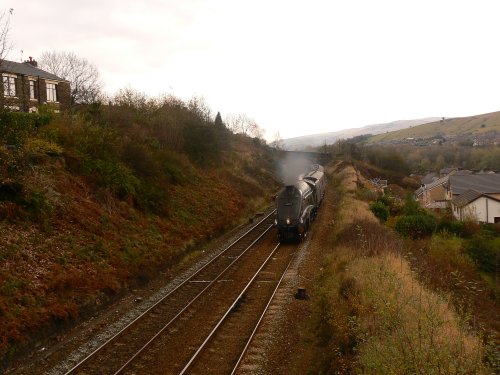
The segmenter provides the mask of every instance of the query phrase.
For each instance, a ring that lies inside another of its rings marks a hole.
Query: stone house
[[[3,90],[0,90],[0,102],[3,107],[13,111],[30,112],[37,112],[40,105],[45,104],[49,105],[57,112],[65,109],[69,107],[71,102],[69,82],[55,75],[40,69],[37,66],[37,62],[31,58],[27,61],[21,63],[5,60],[0,61],[0,71],[2,75]]]
[[[449,176],[445,176],[445,177],[437,179],[427,184],[423,184],[414,194],[415,197],[423,207],[430,208],[446,208],[446,202],[452,198],[447,195],[446,185],[448,181]]]

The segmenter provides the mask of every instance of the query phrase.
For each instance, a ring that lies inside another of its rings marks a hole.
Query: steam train
[[[325,194],[326,186],[326,178],[324,172],[323,167],[319,165],[313,165],[310,171],[298,177],[298,180],[292,185],[287,185],[276,197],[276,223],[278,235],[278,241],[295,240],[299,241],[306,237],[310,224],[316,217],[320,206]]]

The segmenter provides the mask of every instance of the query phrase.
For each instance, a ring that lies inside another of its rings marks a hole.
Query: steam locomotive
[[[319,165],[313,165],[310,171],[298,177],[298,180],[292,185],[285,186],[283,190],[276,197],[276,223],[278,235],[278,241],[295,240],[299,241],[307,236],[310,224],[316,217],[320,206],[325,194],[326,186],[326,180],[323,167]]]

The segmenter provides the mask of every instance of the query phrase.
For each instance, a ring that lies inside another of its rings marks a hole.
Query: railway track
[[[278,244],[223,315],[216,325],[191,357],[179,374],[181,375],[188,374],[235,374],[261,322],[293,259],[295,248],[288,246],[288,251],[277,251],[281,244]]]
[[[220,253],[187,278],[170,292],[86,357],[75,364],[64,374],[112,374],[127,373],[133,364],[142,361],[153,353],[158,346],[169,352],[169,367],[176,368],[176,360],[187,356],[179,351],[175,347],[183,346],[195,339],[196,333],[204,334],[209,316],[200,319],[200,315],[206,314],[215,316],[225,308],[222,296],[229,299],[235,293],[231,285],[243,282],[248,273],[241,270],[254,268],[264,255],[255,245],[273,226],[274,210]],[[174,346],[173,350],[164,345],[165,340]],[[140,370],[134,370],[135,373],[144,373]],[[191,333],[186,336],[186,331]]]

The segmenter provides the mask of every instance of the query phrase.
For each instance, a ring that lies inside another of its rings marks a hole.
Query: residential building
[[[470,219],[482,222],[493,223],[500,222],[500,174],[492,173],[483,173],[473,174],[469,171],[451,171],[451,173],[441,178],[423,185],[414,192],[415,199],[424,207],[430,209],[443,209],[451,206],[454,217],[460,220]]]
[[[461,195],[470,190],[472,190],[500,199],[500,174],[469,174],[467,175],[450,175],[447,182],[446,187],[448,198],[452,199]]]
[[[473,220],[485,223],[500,223],[500,199],[496,197],[476,191],[471,189],[452,199],[452,211],[455,218],[459,220]]]
[[[415,197],[423,207],[435,209],[446,208],[446,203],[450,199],[447,195],[446,185],[448,182],[448,176],[446,176],[441,178],[437,179],[427,184],[423,184],[414,194]]]
[[[27,61],[20,63],[6,60],[0,61],[0,71],[2,75],[3,90],[0,90],[0,102],[3,107],[14,111],[31,112],[37,112],[40,105],[47,104],[51,106],[56,111],[63,110],[70,106],[70,83],[67,81],[55,75],[38,68],[37,62],[31,58]]]

